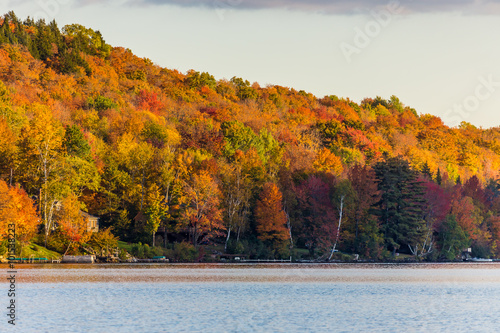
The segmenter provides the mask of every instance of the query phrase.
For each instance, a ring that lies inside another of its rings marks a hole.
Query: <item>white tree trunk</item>
[[[228,242],[230,238],[231,230],[231,226],[229,226],[226,239],[225,244],[224,250],[225,254],[227,252],[227,248]]]
[[[342,221],[343,211],[343,207],[345,195],[342,195],[340,199],[340,205],[339,220],[337,228],[336,239],[331,252],[328,260],[330,261],[332,258],[335,251],[336,247],[339,237],[340,230]]]

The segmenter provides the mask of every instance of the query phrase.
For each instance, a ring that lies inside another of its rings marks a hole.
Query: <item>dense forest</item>
[[[388,259],[401,252],[420,260],[457,259],[464,248],[472,247],[473,257],[500,257],[500,128],[481,129],[463,121],[458,128],[449,128],[436,116],[419,113],[396,98],[366,98],[359,103],[332,95],[319,98],[305,91],[274,85],[263,87],[239,77],[217,80],[209,73],[192,70],[185,73],[160,67],[148,59],[135,56],[129,49],[107,45],[100,32],[74,23],[60,29],[56,22],[21,20],[11,11],[0,20],[0,238],[6,246],[8,223],[16,223],[16,238],[21,247],[33,243],[64,253],[86,253],[106,239],[147,244],[159,250],[189,252],[197,259],[206,248],[219,248],[224,253],[243,254],[250,258],[285,258],[330,260],[354,253],[365,259]],[[92,234],[87,231],[81,211],[100,217],[100,233]]]

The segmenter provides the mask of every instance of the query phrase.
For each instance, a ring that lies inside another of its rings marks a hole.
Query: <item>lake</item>
[[[0,326],[0,332],[441,332],[496,332],[500,326],[500,263],[459,263],[455,264],[160,264],[46,265],[16,265],[16,327],[7,324],[8,282],[0,284],[0,306],[4,309]],[[7,277],[7,265],[0,265],[0,269]]]

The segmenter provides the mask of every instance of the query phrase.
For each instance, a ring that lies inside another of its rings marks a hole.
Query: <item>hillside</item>
[[[33,201],[46,241],[73,245],[85,243],[84,230],[70,223],[80,208],[101,218],[101,227],[109,228],[123,241],[168,244],[190,242],[197,251],[205,244],[224,244],[230,253],[245,253],[254,258],[286,257],[297,248],[308,248],[310,258],[329,258],[332,247],[368,258],[388,257],[390,253],[403,252],[429,258],[456,258],[463,248],[472,246],[475,256],[496,257],[500,254],[500,208],[498,178],[500,163],[500,128],[482,129],[465,122],[457,128],[449,128],[436,116],[419,113],[394,96],[367,98],[359,103],[333,95],[323,97],[281,86],[260,87],[241,78],[218,80],[208,73],[193,70],[183,73],[158,66],[148,59],[135,56],[129,49],[109,46],[99,32],[76,24],[59,29],[56,23],[21,21],[12,12],[5,15],[0,27],[0,176],[4,181],[3,194],[18,187],[17,195]],[[7,209],[5,204],[0,216],[2,236],[7,239]],[[38,220],[26,218],[23,223],[35,225]],[[36,237],[34,226],[28,236]],[[60,201],[64,209],[55,209]]]

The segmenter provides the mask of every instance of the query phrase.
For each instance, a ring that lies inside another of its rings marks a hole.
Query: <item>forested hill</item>
[[[152,242],[153,234],[161,245],[167,229],[168,243],[190,242],[197,251],[201,244],[223,243],[229,252],[244,252],[253,257],[285,257],[297,248],[307,248],[311,257],[329,257],[333,244],[342,251],[376,259],[398,250],[424,256],[455,258],[463,247],[472,246],[479,256],[497,256],[500,226],[497,176],[500,165],[500,128],[481,129],[464,122],[457,128],[449,128],[436,116],[418,113],[394,96],[367,98],[359,103],[333,95],[323,97],[281,86],[260,86],[238,77],[216,80],[208,73],[192,70],[185,73],[160,67],[148,59],[135,56],[130,50],[108,45],[98,31],[75,24],[59,28],[55,22],[21,20],[10,11],[0,22],[0,176],[5,202],[19,195],[33,201],[41,226],[26,228],[28,237],[67,244],[83,244],[85,237],[69,237],[83,231],[66,226],[64,221],[76,219],[78,208],[101,217],[101,227],[107,227],[122,240]]]

